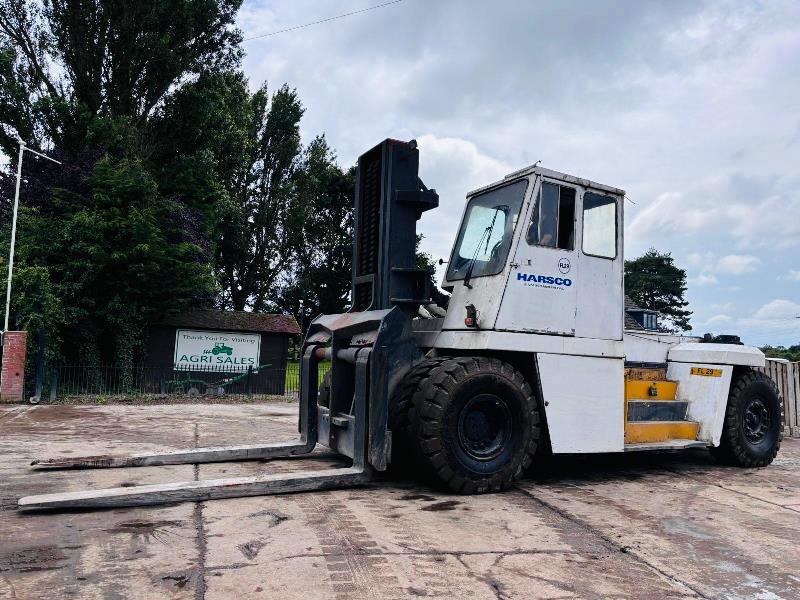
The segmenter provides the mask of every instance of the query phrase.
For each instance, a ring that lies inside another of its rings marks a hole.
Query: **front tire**
[[[392,432],[392,454],[390,464],[390,469],[404,476],[413,472],[415,459],[419,458],[415,452],[414,444],[409,441],[410,431],[410,417],[414,394],[418,389],[421,382],[429,376],[430,372],[448,359],[441,357],[427,358],[413,367],[405,375],[393,393],[389,405],[389,427]]]
[[[712,454],[720,463],[749,468],[767,466],[773,461],[780,447],[783,427],[782,420],[782,400],[776,385],[770,377],[759,371],[748,370],[733,380],[730,391],[722,434],[719,446],[711,449]]]
[[[520,372],[510,365],[497,359],[482,357],[459,357],[445,360],[434,367],[418,385],[409,414],[411,433],[409,437],[415,454],[423,469],[438,483],[455,492],[468,494],[500,491],[510,486],[530,465],[537,448],[541,433],[541,421],[538,403],[530,386]]]

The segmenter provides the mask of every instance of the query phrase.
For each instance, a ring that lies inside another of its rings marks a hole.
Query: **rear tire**
[[[409,438],[413,446],[413,452],[422,467],[434,481],[454,492],[468,494],[500,491],[510,486],[530,466],[541,436],[541,421],[538,403],[530,386],[520,372],[507,363],[494,358],[478,357],[448,358],[432,369],[419,383],[409,415],[412,434]]]
[[[748,370],[733,379],[728,400],[722,434],[719,446],[710,450],[712,454],[720,463],[748,468],[768,466],[776,456],[781,444],[783,427],[782,418],[782,400],[776,385],[767,375],[758,371]]]

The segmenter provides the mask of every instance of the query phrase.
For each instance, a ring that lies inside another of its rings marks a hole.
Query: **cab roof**
[[[625,191],[621,189],[609,186],[561,172],[556,171],[535,165],[530,165],[507,175],[501,180],[471,191],[466,195],[469,197],[489,190],[505,183],[511,180],[532,175],[538,175],[581,186],[606,192],[614,195],[625,196]]]

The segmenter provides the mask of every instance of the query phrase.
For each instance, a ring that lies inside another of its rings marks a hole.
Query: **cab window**
[[[616,202],[613,197],[605,196],[590,192],[586,192],[583,197],[583,224],[582,247],[584,253],[590,255],[606,258],[616,258],[617,221],[616,214]]]
[[[469,200],[462,225],[458,235],[454,252],[447,271],[447,279],[451,281],[464,279],[468,272],[471,278],[496,274],[502,271],[510,248],[515,227],[528,184],[528,179],[523,179],[474,197]]]
[[[527,242],[531,245],[535,245],[568,250],[574,250],[575,214],[575,204],[576,192],[574,188],[543,181],[526,236]]]

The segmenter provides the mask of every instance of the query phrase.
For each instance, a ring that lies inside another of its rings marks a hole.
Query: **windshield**
[[[514,230],[527,187],[528,181],[523,179],[470,199],[462,226],[456,242],[456,247],[447,272],[447,280],[463,280],[468,274],[470,278],[496,274],[502,271],[510,248]]]

